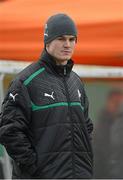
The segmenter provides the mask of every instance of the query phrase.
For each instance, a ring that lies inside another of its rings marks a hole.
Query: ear
[[[45,45],[46,50],[48,50],[49,46],[49,43]]]
[[[77,38],[76,36],[76,41],[75,41],[77,44]]]

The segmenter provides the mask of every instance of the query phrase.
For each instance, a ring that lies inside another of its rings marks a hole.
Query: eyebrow
[[[70,36],[60,35],[62,36],[58,36],[58,38],[77,38],[74,36]]]

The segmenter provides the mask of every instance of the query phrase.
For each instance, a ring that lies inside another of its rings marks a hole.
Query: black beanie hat
[[[64,14],[58,14],[51,16],[47,21],[45,25],[44,39],[44,43],[46,44],[60,36],[65,35],[72,35],[76,37],[77,37],[77,29],[74,22],[68,15]]]

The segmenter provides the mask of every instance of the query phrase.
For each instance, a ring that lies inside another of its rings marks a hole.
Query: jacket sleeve
[[[34,172],[35,168],[36,160],[36,154],[32,145],[31,140],[29,134],[29,126],[31,118],[31,103],[30,98],[28,92],[26,88],[21,82],[16,80],[12,83],[4,100],[2,106],[2,110],[0,116],[0,143],[4,145],[8,153],[13,160],[19,165],[26,169],[30,172],[30,174]]]
[[[93,130],[93,125],[92,121],[89,116],[89,103],[88,98],[86,94],[85,90],[83,87],[83,92],[84,98],[83,96],[84,102],[84,115],[87,128],[89,134],[91,134]]]

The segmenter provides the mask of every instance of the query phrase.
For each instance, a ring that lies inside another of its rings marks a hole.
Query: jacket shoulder
[[[13,93],[21,92],[21,93],[25,91],[26,93],[27,89],[24,84],[25,81],[32,75],[41,68],[41,65],[37,62],[35,63],[33,63],[28,66],[25,68],[18,74],[17,75],[10,83],[7,91],[5,95],[5,100],[6,98],[10,92]]]
[[[80,77],[76,72],[72,71],[71,73],[73,78],[74,78],[75,81],[75,78],[77,82],[78,81],[82,87],[84,87],[84,83]]]
[[[15,77],[14,81],[22,81],[20,82],[24,83],[24,81],[37,71],[41,68],[41,65],[37,62],[35,63],[33,63],[28,66],[22,70],[18,75],[17,73],[16,79]]]

